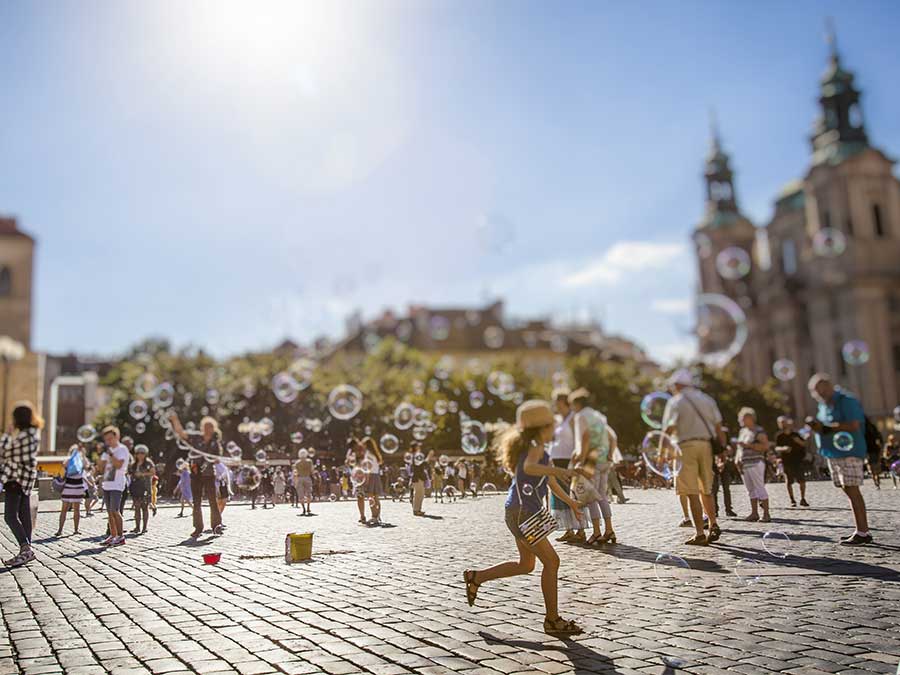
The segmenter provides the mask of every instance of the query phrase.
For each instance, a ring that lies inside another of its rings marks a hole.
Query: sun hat
[[[517,408],[516,415],[516,424],[520,430],[543,427],[554,423],[554,417],[550,405],[546,401],[540,400],[530,400],[523,403]]]
[[[684,386],[693,386],[693,377],[690,371],[687,369],[682,368],[675,371],[668,380],[669,386],[679,385]]]
[[[568,400],[570,404],[571,404],[580,399],[586,399],[590,398],[590,393],[585,387],[580,387],[575,390],[569,394]]]

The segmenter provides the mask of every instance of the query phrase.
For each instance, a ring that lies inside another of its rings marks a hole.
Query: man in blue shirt
[[[816,433],[816,441],[821,455],[826,458],[833,482],[836,487],[842,488],[849,499],[856,523],[856,530],[853,535],[840,541],[842,545],[855,546],[872,543],[873,539],[868,530],[866,506],[860,490],[863,480],[866,446],[864,434],[865,420],[863,409],[858,399],[848,392],[835,386],[826,373],[817,373],[809,379],[808,386],[811,396],[819,403],[816,419],[807,418],[809,425]]]

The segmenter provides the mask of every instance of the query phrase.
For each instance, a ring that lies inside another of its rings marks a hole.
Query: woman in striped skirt
[[[62,504],[59,521],[59,527],[55,536],[62,536],[68,510],[74,510],[74,534],[79,534],[80,514],[80,505],[85,496],[85,487],[84,472],[87,461],[81,449],[77,444],[70,447],[70,455],[65,465],[65,476],[61,496]]]

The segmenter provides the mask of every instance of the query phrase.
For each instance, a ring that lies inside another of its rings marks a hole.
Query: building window
[[[824,213],[823,211],[823,216],[822,220],[824,229],[825,228],[831,228],[831,221],[830,212],[826,211]]]
[[[873,221],[875,234],[878,237],[884,237],[885,235],[884,225],[880,205],[874,204],[872,208]]]
[[[782,267],[784,274],[790,276],[796,274],[797,270],[796,243],[791,239],[787,239],[782,244],[781,253],[782,251]]]
[[[853,236],[853,226],[852,219],[848,217],[846,221],[846,234],[849,236]]]
[[[12,290],[11,275],[10,269],[8,267],[4,266],[0,268],[0,297],[5,297],[10,295]]]

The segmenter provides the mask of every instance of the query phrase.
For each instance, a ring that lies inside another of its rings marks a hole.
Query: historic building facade
[[[832,40],[830,62],[820,82],[820,114],[812,130],[810,165],[804,177],[788,184],[775,201],[774,214],[765,227],[757,228],[739,211],[730,164],[715,130],[706,166],[706,213],[694,233],[700,270],[700,292],[725,294],[746,312],[747,340],[735,360],[746,381],[759,385],[772,377],[774,361],[788,358],[796,367],[796,377],[781,384],[797,415],[807,415],[814,407],[805,386],[810,373],[823,370],[860,395],[868,414],[884,419],[900,400],[900,183],[893,173],[894,160],[869,142],[853,74],[845,70]],[[749,273],[739,278],[721,274],[716,262],[721,252],[737,247],[753,260]],[[851,366],[842,356],[842,346],[852,340],[862,340],[868,347],[868,361]],[[728,329],[712,323],[700,337],[701,354],[725,339],[715,331]]]

